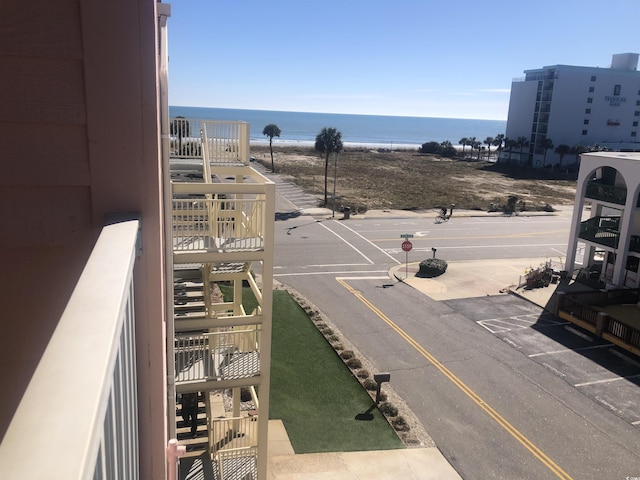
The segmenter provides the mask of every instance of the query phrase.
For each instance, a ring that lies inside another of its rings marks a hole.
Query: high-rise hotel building
[[[596,144],[613,151],[640,151],[640,73],[637,69],[639,54],[635,53],[613,54],[610,68],[556,65],[525,71],[525,77],[516,79],[512,82],[506,137],[511,140],[527,139],[518,146],[501,151],[500,160],[527,164],[537,167],[559,163],[560,155],[554,151],[560,145],[589,147]],[[577,155],[565,154],[562,164],[568,165],[577,161]]]

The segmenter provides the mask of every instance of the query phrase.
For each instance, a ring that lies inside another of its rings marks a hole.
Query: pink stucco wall
[[[23,0],[19,2],[0,2],[0,117],[0,340],[0,374],[3,380],[3,394],[0,398],[0,438],[6,429],[98,235],[108,212],[139,212],[142,217],[143,254],[136,266],[137,343],[140,416],[141,478],[165,478],[164,449],[166,442],[165,332],[163,231],[157,70],[156,7],[154,0],[117,0],[109,2],[74,0]]]

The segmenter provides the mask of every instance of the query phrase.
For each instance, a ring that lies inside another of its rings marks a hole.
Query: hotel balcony
[[[612,185],[607,185],[592,181],[587,184],[586,189],[585,198],[606,202],[618,205],[625,205],[627,192],[626,188]]]
[[[620,221],[620,217],[614,216],[600,216],[598,217],[593,217],[581,223],[580,226],[579,238],[601,245],[617,249],[620,236],[619,227]]]

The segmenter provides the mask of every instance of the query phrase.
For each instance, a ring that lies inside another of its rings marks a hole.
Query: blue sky
[[[523,70],[558,64],[608,67],[613,53],[640,52],[640,37],[637,24],[640,14],[640,0],[540,0],[536,1],[468,0],[322,0],[169,0],[173,9],[169,24],[169,101],[170,105],[291,111],[489,119],[506,120],[512,78],[523,76]]]

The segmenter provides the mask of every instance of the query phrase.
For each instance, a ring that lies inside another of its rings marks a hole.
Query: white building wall
[[[558,164],[559,156],[553,151],[559,144],[588,146],[598,144],[611,150],[640,151],[640,72],[630,68],[635,64],[626,62],[626,69],[599,68],[562,65],[546,66],[541,69],[524,71],[528,77],[549,78],[549,72],[555,72],[546,134],[546,138],[551,139],[555,147],[546,153],[546,164]],[[514,140],[523,135],[530,140],[533,132],[539,79],[513,82],[512,86],[506,137]],[[533,157],[533,165],[541,166],[544,155],[540,149]],[[563,164],[571,162],[566,155]],[[633,56],[637,54],[624,54]]]

